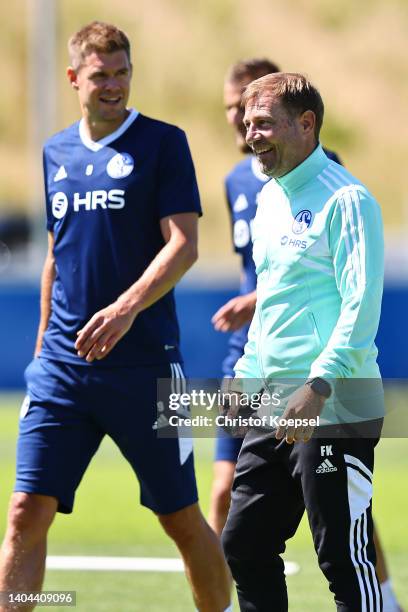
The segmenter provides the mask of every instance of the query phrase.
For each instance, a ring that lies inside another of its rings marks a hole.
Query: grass
[[[140,556],[176,556],[176,551],[172,544],[162,533],[154,516],[138,505],[138,487],[129,468],[111,442],[106,440],[91,465],[77,493],[75,511],[71,516],[58,515],[50,532],[49,554]],[[194,608],[185,578],[182,574],[114,572],[49,571],[44,586],[46,590],[77,590],[77,611],[82,612],[163,612],[190,612]],[[375,516],[386,550],[393,581],[402,605],[408,606],[408,549],[408,528],[406,520],[408,513],[408,497],[405,486],[408,467],[408,439],[386,439],[381,442],[377,452],[375,495]],[[303,520],[295,538],[288,543],[286,558],[298,562],[301,568],[299,574],[287,578],[291,612],[326,612],[335,608],[328,587],[317,565],[307,524]],[[7,502],[13,485],[15,444],[20,396],[4,396],[0,402],[0,454],[1,476],[0,499],[0,536],[5,523]],[[196,445],[196,459],[201,501],[204,511],[208,509],[209,493],[211,478],[212,440],[198,439]]]

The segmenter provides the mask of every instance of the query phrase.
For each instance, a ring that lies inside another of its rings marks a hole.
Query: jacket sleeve
[[[330,223],[329,232],[329,247],[332,258],[336,283],[341,299],[341,308],[337,323],[325,348],[313,363],[310,370],[309,376],[329,379],[353,377],[359,371],[373,347],[380,317],[384,269],[384,252],[383,227],[380,208],[372,196],[361,186],[354,186],[338,196]]]

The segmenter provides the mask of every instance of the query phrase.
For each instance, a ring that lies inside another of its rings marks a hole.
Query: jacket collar
[[[284,190],[285,192],[289,194],[299,190],[308,182],[319,174],[327,165],[329,161],[320,144],[319,143],[312,153],[301,163],[288,173],[281,177],[275,180]]]

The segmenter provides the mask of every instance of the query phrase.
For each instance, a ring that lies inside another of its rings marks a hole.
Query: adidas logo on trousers
[[[337,471],[337,467],[333,466],[329,459],[325,459],[316,470],[316,474],[323,473],[328,473]]]

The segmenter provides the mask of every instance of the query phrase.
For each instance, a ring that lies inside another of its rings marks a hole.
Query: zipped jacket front
[[[277,379],[321,377],[331,381],[350,379],[380,379],[375,341],[379,322],[383,284],[384,261],[383,226],[379,205],[368,190],[343,167],[329,159],[319,145],[306,160],[283,177],[268,182],[262,190],[253,227],[253,253],[257,274],[257,304],[244,354],[234,367],[237,378],[260,379],[267,383]],[[373,416],[378,416],[378,411],[373,410]]]

